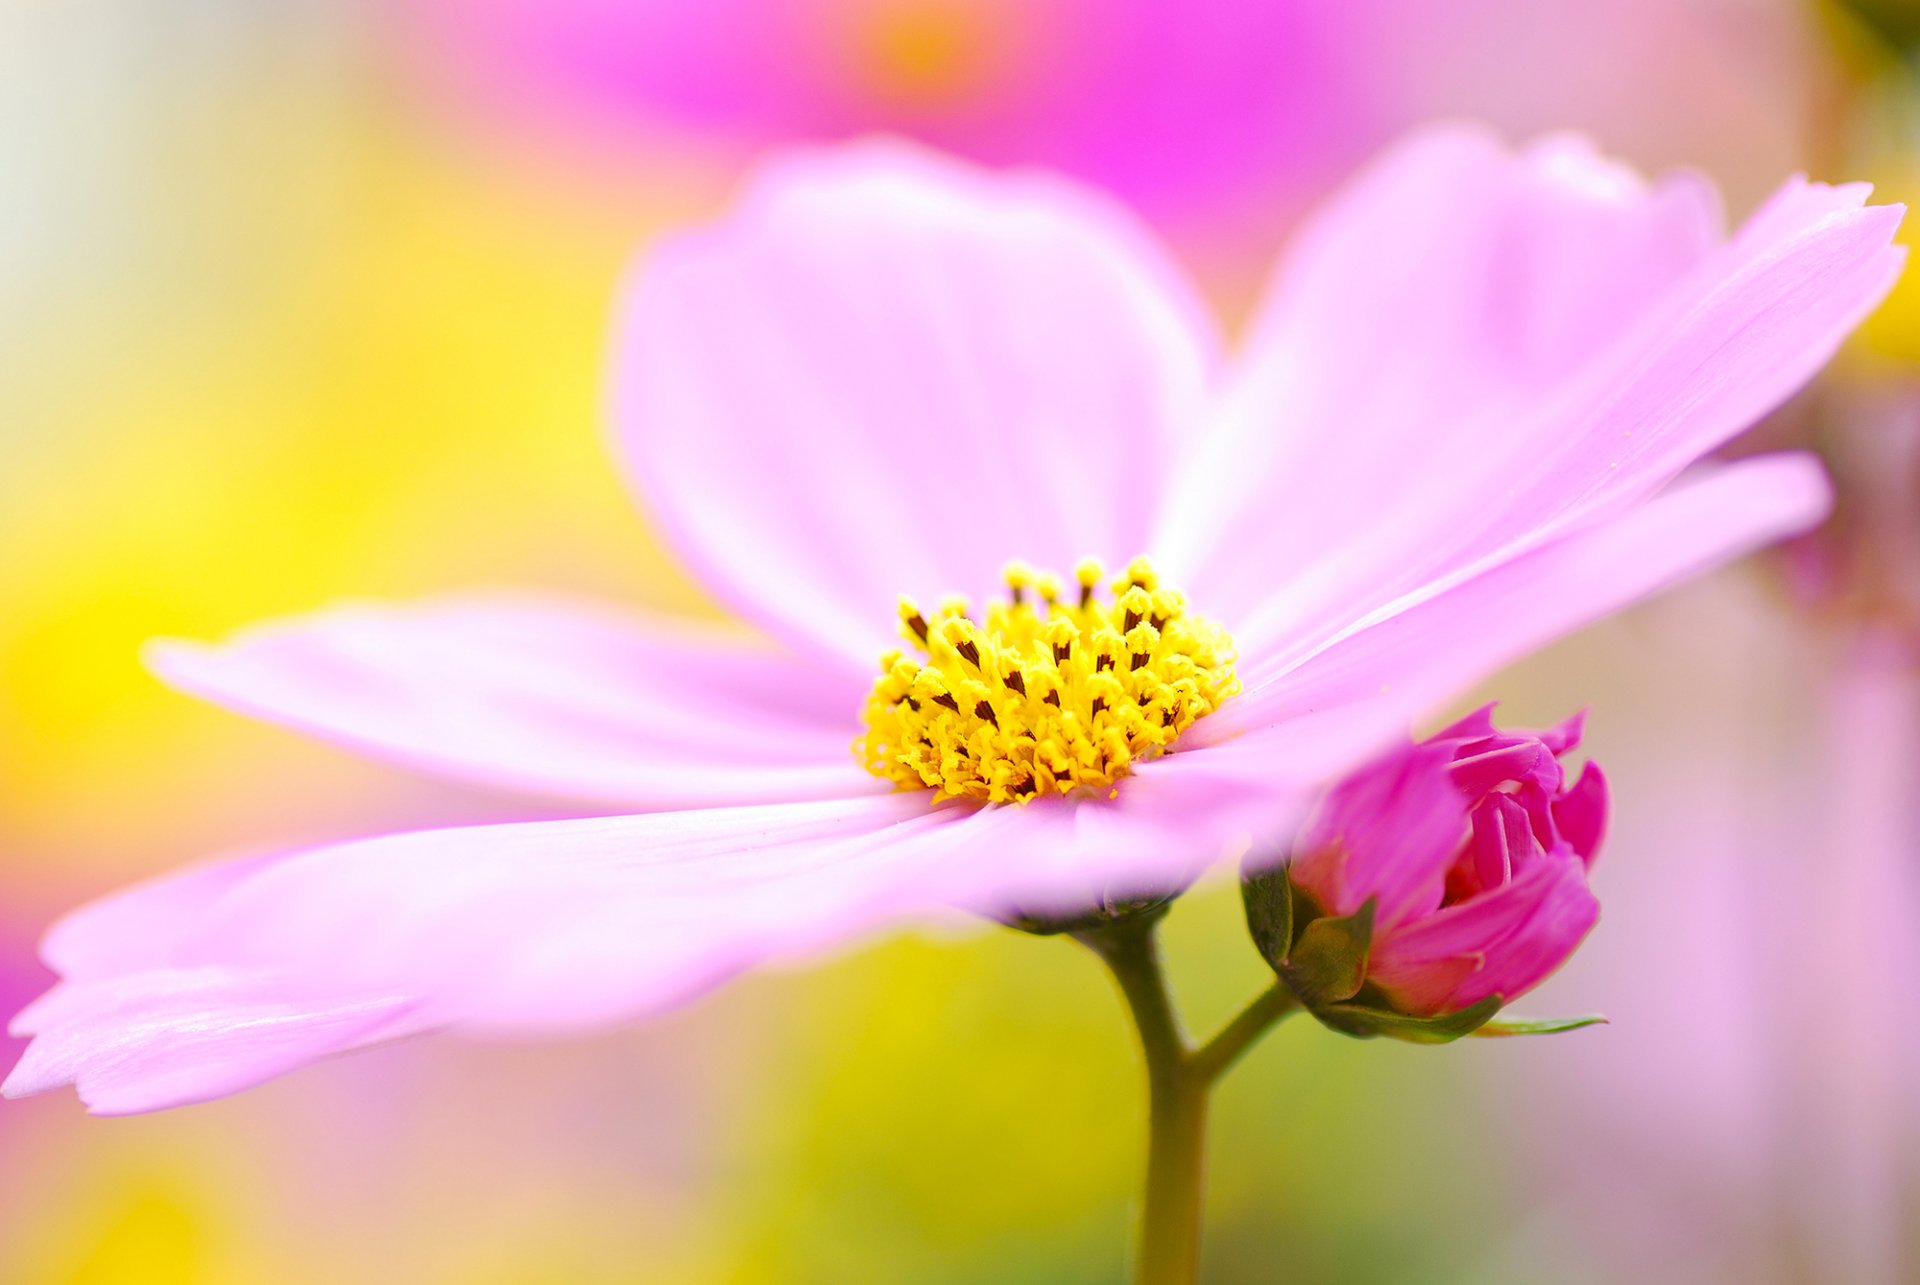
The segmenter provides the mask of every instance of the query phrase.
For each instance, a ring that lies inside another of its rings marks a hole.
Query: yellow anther
[[[901,621],[904,637],[918,644],[925,644],[929,634],[929,623],[915,603],[904,596],[899,599],[897,611]]]
[[[1239,690],[1231,639],[1218,625],[1189,613],[1179,593],[1161,587],[1150,564],[1136,558],[1112,586],[1115,602],[1097,600],[1105,569],[1090,559],[1074,568],[1078,599],[1061,601],[1059,579],[1016,563],[1005,571],[1011,600],[990,605],[981,621],[969,616],[965,599],[945,598],[930,619],[904,597],[898,607],[907,650],[887,653],[863,713],[866,729],[854,750],[870,771],[907,789],[932,788],[940,795],[1003,803],[1078,791],[1106,794],[1134,763],[1166,751],[1187,727]]]
[[[1158,578],[1149,561],[1143,557],[1136,557],[1128,565],[1125,571],[1111,586],[1113,592],[1117,595],[1123,594],[1129,587],[1136,586],[1151,592],[1157,588]]]
[[[1097,560],[1089,558],[1077,564],[1073,573],[1079,585],[1078,603],[1083,609],[1091,603],[1097,587],[1105,574],[1103,565]]]
[[[1010,592],[1011,601],[1017,606],[1023,602],[1026,590],[1033,586],[1036,578],[1036,572],[1024,562],[1015,561],[1010,563],[1004,568],[1003,575]]]

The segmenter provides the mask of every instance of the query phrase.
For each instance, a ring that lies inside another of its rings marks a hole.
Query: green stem
[[[1298,1006],[1297,1000],[1277,981],[1274,986],[1264,992],[1209,1041],[1193,1053],[1191,1061],[1194,1070],[1209,1084],[1214,1082],[1276,1022]]]
[[[1206,1125],[1210,1091],[1220,1074],[1293,1004],[1278,987],[1264,994],[1207,1044],[1196,1050],[1188,1046],[1160,960],[1155,934],[1160,913],[1136,915],[1074,936],[1099,954],[1116,979],[1136,1025],[1147,1070],[1149,1109],[1149,1140],[1144,1195],[1140,1214],[1134,1273],[1135,1285],[1191,1285],[1197,1275],[1203,1204]]]
[[[1159,958],[1155,932],[1160,915],[1148,913],[1076,936],[1100,955],[1116,979],[1136,1025],[1147,1070],[1149,1106],[1149,1142],[1144,1196],[1138,1227],[1134,1278],[1138,1285],[1187,1285],[1196,1279],[1202,1206],[1207,1084],[1188,1070],[1189,1052]]]

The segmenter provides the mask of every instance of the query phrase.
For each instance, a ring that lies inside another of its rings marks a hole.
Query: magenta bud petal
[[[1472,835],[1469,848],[1473,872],[1481,889],[1499,888],[1511,880],[1517,867],[1531,855],[1533,836],[1530,820],[1524,808],[1509,797],[1495,797],[1488,805],[1476,809],[1472,815]]]
[[[1598,919],[1598,904],[1585,884],[1583,864],[1569,851],[1549,855],[1506,886],[1447,908],[1375,943],[1368,977],[1408,1012],[1437,1013],[1467,1007],[1493,994],[1507,1001],[1535,987],[1566,960]]]
[[[1503,1003],[1533,988],[1566,960],[1598,919],[1598,904],[1587,885],[1585,873],[1605,829],[1609,797],[1605,776],[1590,763],[1570,787],[1559,758],[1582,740],[1584,713],[1542,732],[1502,732],[1493,726],[1489,705],[1417,745],[1397,751],[1331,789],[1302,835],[1289,873],[1294,887],[1327,915],[1350,915],[1372,899],[1378,911],[1366,963],[1366,982],[1399,1013],[1425,1018],[1460,1012],[1490,1000]],[[1321,1013],[1337,1029],[1352,1029],[1335,1014]]]
[[[1455,788],[1470,799],[1485,795],[1507,782],[1529,778],[1545,764],[1553,765],[1552,755],[1537,737],[1520,738],[1515,737],[1484,746],[1476,745],[1468,747],[1471,752],[1455,758],[1450,766]]]
[[[1575,784],[1553,801],[1552,815],[1560,836],[1581,858],[1588,867],[1592,865],[1604,836],[1609,806],[1609,786],[1598,763],[1588,762]]]
[[[1583,738],[1588,711],[1580,710],[1554,727],[1541,731],[1538,735],[1539,739],[1554,756],[1562,755],[1579,746]]]
[[[1439,904],[1446,875],[1457,854],[1467,820],[1465,803],[1448,778],[1449,751],[1441,745],[1409,746],[1352,775],[1328,793],[1297,844],[1290,874],[1293,884],[1328,915],[1354,915],[1368,900],[1376,900],[1376,924],[1382,929],[1427,912]]]

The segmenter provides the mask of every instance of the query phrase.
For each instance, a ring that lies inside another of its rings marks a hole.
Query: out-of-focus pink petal
[[[966,813],[931,810],[924,794],[401,834],[190,872],[81,911],[53,940],[79,971],[23,1013],[16,1027],[35,1041],[5,1089],[16,1096],[68,1081],[108,1085],[112,1103],[147,1110],[233,1091],[329,1053],[421,1029],[554,1030],[599,1024],[681,1002],[750,965],[831,945],[903,908],[937,906],[945,864],[929,860],[924,846]],[[116,952],[100,940],[114,926],[128,935]]]
[[[1375,931],[1387,930],[1413,915],[1426,913],[1439,904],[1447,871],[1467,824],[1467,804],[1448,777],[1449,750],[1443,746],[1422,745],[1408,748],[1350,776],[1329,792],[1299,838],[1289,878],[1330,914],[1353,915],[1370,898],[1376,898]]]
[[[409,995],[435,1024],[514,1029],[564,1028],[613,1021],[680,1002],[755,963],[844,939],[903,903],[923,907],[941,892],[915,842],[965,816],[960,810],[934,811],[925,794],[889,794],[872,798],[705,810],[400,834],[312,850],[264,869],[206,907],[174,962],[267,970],[312,978],[317,985]]]
[[[1498,734],[1493,721],[1493,715],[1498,703],[1490,702],[1435,732],[1429,739],[1434,740],[1460,739],[1465,740],[1488,738]]]
[[[1814,524],[1826,513],[1832,495],[1819,464],[1809,456],[1783,453],[1724,466],[1679,485],[1632,513],[1535,551],[1388,618],[1366,625],[1280,674],[1250,674],[1250,689],[1195,726],[1187,739],[1199,745],[1257,737],[1260,729],[1312,712],[1331,722],[1380,727],[1385,736],[1444,697],[1563,634],[1755,547]]]
[[[1296,825],[1304,792],[1254,789],[1237,777],[1214,778],[1197,761],[1186,770],[1122,780],[1111,799],[1046,799],[1018,807],[931,806],[927,794],[408,833],[202,869],[131,891],[79,912],[52,937],[52,955],[75,970],[16,1023],[36,1041],[5,1087],[14,1096],[79,1082],[99,1110],[153,1110],[236,1090],[332,1052],[423,1030],[526,1033],[589,1027],[650,1013],[694,997],[751,965],[830,950],[884,924],[968,908],[989,913],[1082,909],[1099,894],[1176,889],[1208,866]]]
[[[349,606],[252,628],[219,645],[161,642],[149,649],[149,663],[168,682],[196,695],[414,765],[502,786],[570,798],[653,808],[840,797],[887,788],[860,768],[850,753],[863,691],[850,675],[795,658],[739,630],[663,619],[560,598],[498,594],[461,596],[405,607]]]
[[[1250,853],[1277,853],[1312,799],[1310,788],[1293,785],[1284,777],[1241,773],[1225,755],[1175,754],[1141,765],[1134,775],[1118,782],[1109,796],[1094,798],[1056,796],[982,810],[953,836],[959,842],[954,873],[945,881],[954,902],[987,913],[1014,911],[1047,914],[1080,912],[1101,895],[1123,897],[1179,891],[1213,864]]]
[[[1376,941],[1369,962],[1369,977],[1409,1011],[1423,1013],[1454,1011],[1496,994],[1510,1000],[1539,984],[1570,955],[1598,919],[1598,903],[1586,886],[1583,864],[1569,851],[1546,854],[1504,886],[1442,910]]]
[[[271,851],[210,861],[123,888],[66,914],[48,930],[40,946],[41,959],[68,984],[112,977],[167,960],[196,923],[197,912],[264,867],[284,858],[284,852]],[[12,1029],[21,1034],[35,1033],[31,1016],[40,1006],[35,1004],[13,1021]]]
[[[1357,617],[1421,596],[1640,500],[1795,391],[1888,289],[1903,258],[1891,242],[1899,207],[1860,208],[1862,190],[1790,186],[1752,229],[1717,247],[1711,191],[1687,177],[1652,187],[1573,142],[1554,139],[1511,158],[1481,135],[1452,129],[1424,136],[1391,156],[1309,230],[1281,275],[1223,432],[1183,479],[1166,541],[1170,573],[1196,568],[1195,595],[1232,619],[1244,650],[1254,654],[1282,638],[1309,649]],[[1409,208],[1423,211],[1414,231],[1397,240],[1386,231]],[[1392,523],[1357,523],[1354,513],[1392,511]]]
[[[35,1037],[0,1089],[7,1097],[23,1097],[71,1083],[92,1112],[107,1115],[138,1113],[209,1100],[244,1089],[330,1055],[407,1032],[410,1007],[404,1000],[373,995],[330,999],[290,990],[270,977],[215,968],[161,969],[101,981],[62,984],[24,1014],[15,1031],[34,1030]]]
[[[798,644],[841,658],[864,677],[895,638],[897,595],[981,594],[999,587],[1001,567],[1016,557],[1063,571],[1085,555],[1121,563],[1144,550],[1178,429],[1200,417],[1215,346],[1203,311],[1145,232],[1123,211],[1091,193],[1036,174],[991,175],[899,143],[875,142],[830,152],[799,152],[764,168],[725,223],[662,243],[639,266],[627,290],[614,356],[618,445],[646,508],[713,590],[742,613]]]

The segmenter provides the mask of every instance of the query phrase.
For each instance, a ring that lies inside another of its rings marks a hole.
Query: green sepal
[[[1304,926],[1278,971],[1302,1004],[1313,1010],[1353,998],[1365,983],[1376,902],[1370,898],[1353,916],[1315,918]]]
[[[1283,865],[1242,877],[1242,894],[1249,931],[1256,949],[1303,1005],[1312,1008],[1349,999],[1359,992],[1365,981],[1375,910],[1373,899],[1352,916],[1336,917],[1322,915],[1311,901],[1292,887],[1287,868]]]
[[[1257,951],[1276,972],[1280,971],[1291,947],[1293,935],[1293,894],[1285,865],[1277,865],[1262,872],[1243,875],[1241,890],[1249,932]]]
[[[1497,1038],[1553,1034],[1608,1023],[1608,1019],[1603,1015],[1589,1014],[1567,1018],[1515,1018],[1490,1021],[1470,1033],[1480,1038]]]
[[[1490,996],[1469,1007],[1450,1013],[1427,1017],[1411,1016],[1388,1009],[1356,1004],[1334,1004],[1312,1010],[1322,1023],[1343,1033],[1361,1038],[1384,1037],[1420,1044],[1444,1044],[1475,1033],[1486,1025],[1504,1003],[1499,996]]]

